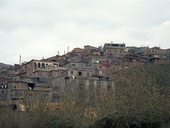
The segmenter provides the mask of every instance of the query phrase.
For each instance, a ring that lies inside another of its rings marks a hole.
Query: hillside
[[[7,69],[12,65],[10,65],[2,63],[0,63],[0,71]]]

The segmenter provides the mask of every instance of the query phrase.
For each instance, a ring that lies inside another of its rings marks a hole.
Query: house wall
[[[59,70],[53,70],[49,73],[50,75],[50,77],[54,78],[63,77],[61,76],[66,76],[67,74],[67,70],[66,69],[62,70],[63,69]]]
[[[3,100],[7,100],[8,94],[8,90],[3,88],[0,88],[0,102]]]
[[[106,56],[110,55],[114,56],[123,55],[125,54],[125,49],[119,48],[114,48],[112,49],[106,49],[104,52],[105,57]]]
[[[28,86],[26,82],[19,82],[15,81],[12,81],[8,82],[8,98],[9,100],[23,98],[25,97],[25,92],[28,90]]]
[[[49,76],[49,72],[47,71],[40,71],[42,70],[33,72],[33,76],[35,77],[39,77],[48,78]]]
[[[97,51],[93,51],[92,53],[94,54],[92,55],[99,56],[101,55],[101,52]]]
[[[113,81],[110,80],[97,78],[93,77],[94,78],[78,78],[74,80],[68,79],[65,86],[67,86],[67,84],[69,88],[73,88],[71,89],[74,93],[73,94],[74,100],[82,101],[87,103],[88,104],[93,105],[95,104],[97,99],[101,96],[105,94],[110,93],[113,97],[114,95],[114,85]]]
[[[87,69],[89,68],[85,69],[80,69],[82,68],[78,69],[73,69],[75,68],[71,69],[68,69],[68,76],[81,77],[91,77],[89,76],[95,75],[95,69],[94,68],[92,69]]]

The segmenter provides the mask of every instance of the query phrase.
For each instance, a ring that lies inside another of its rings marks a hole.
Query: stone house
[[[112,70],[112,66],[113,66],[111,62],[111,59],[110,59],[106,57],[94,57],[92,58],[90,63],[95,66],[96,71],[96,75],[101,76],[106,76],[104,77],[109,76],[109,72]]]
[[[75,48],[71,51],[76,54],[84,53],[84,49],[79,48]]]
[[[101,54],[101,50],[100,49],[89,45],[85,45],[84,47],[84,51],[85,53],[89,53],[91,55],[100,56]]]
[[[127,54],[131,54],[140,55],[144,55],[146,53],[146,49],[143,47],[126,47],[126,50]]]
[[[57,70],[59,67],[59,63],[55,62],[44,61],[38,60],[31,60],[30,62],[26,63],[21,66],[21,74],[25,76],[32,77],[37,77],[41,76],[44,77],[48,77],[49,73],[49,71],[53,70]]]
[[[92,76],[96,74],[95,71],[95,66],[89,65],[86,63],[70,63],[68,69],[68,76],[73,77],[88,77]]]
[[[99,49],[93,46],[87,45],[84,46],[84,51],[86,52],[90,52],[94,50]]]
[[[105,43],[103,49],[103,51],[105,56],[110,56],[117,57],[121,56],[125,54],[125,44],[123,43],[124,44],[116,43]]]
[[[35,101],[39,99],[39,98],[43,98],[45,102],[46,101],[50,101],[51,99],[51,87],[49,86],[49,82],[47,80],[40,78],[38,78],[30,79],[29,82],[25,80],[28,79],[28,78],[25,79],[13,80],[6,82],[8,83],[3,84],[3,87],[1,84],[0,91],[0,104],[6,105],[8,106],[12,106],[13,111],[14,110],[18,109],[17,107],[22,104],[28,101],[34,100]]]
[[[161,54],[161,50],[160,47],[151,47],[153,48],[146,47],[145,51],[146,50],[145,54],[146,52],[146,55],[160,55]]]

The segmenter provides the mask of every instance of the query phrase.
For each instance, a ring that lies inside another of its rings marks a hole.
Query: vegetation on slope
[[[96,104],[94,106],[90,106],[82,100],[78,101],[78,103],[74,103],[73,97],[71,92],[68,92],[61,108],[57,110],[51,110],[47,107],[45,102],[40,100],[36,105],[37,106],[29,104],[26,112],[13,112],[10,110],[0,110],[0,127],[7,128],[46,128],[97,128],[160,128],[167,125],[170,121],[170,89],[169,91],[170,83],[170,65],[163,65],[153,64],[151,65],[147,65],[143,67],[135,67],[132,69],[126,69],[112,73],[115,86],[114,91],[114,96],[110,93],[104,94],[96,100]]]

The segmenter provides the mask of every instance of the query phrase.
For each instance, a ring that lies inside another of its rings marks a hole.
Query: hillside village
[[[33,98],[35,100],[39,98],[39,96],[50,103],[60,103],[64,94],[68,90],[74,91],[75,96],[75,100],[79,100],[81,94],[79,89],[85,88],[87,95],[86,103],[93,105],[95,102],[95,98],[101,95],[101,92],[97,91],[100,89],[107,93],[111,90],[114,92],[114,82],[112,79],[111,73],[117,72],[123,69],[132,68],[135,66],[140,66],[148,64],[160,63],[158,64],[170,63],[170,49],[162,49],[159,47],[155,47],[151,48],[147,47],[129,47],[122,43],[105,43],[103,47],[96,47],[88,45],[84,46],[84,48],[75,48],[70,52],[62,56],[58,55],[48,58],[40,60],[34,60],[34,59],[24,63],[11,66],[4,70],[1,70],[0,77],[0,106],[10,106],[14,110],[18,109],[18,105],[23,104],[25,101]]]

